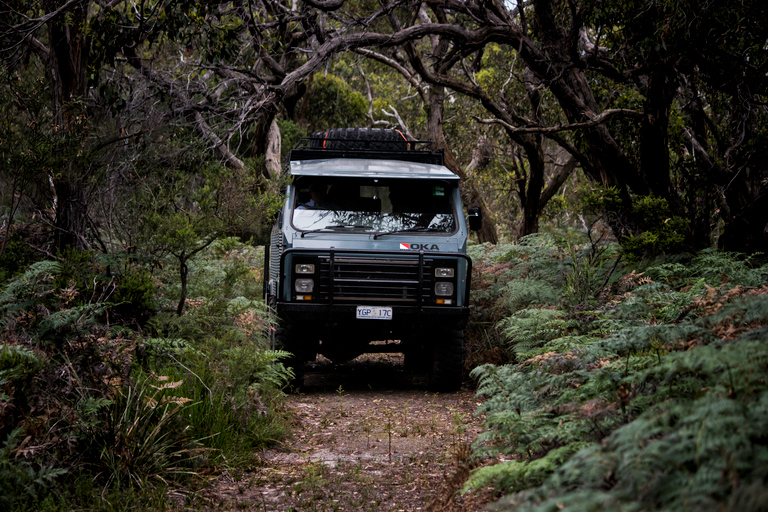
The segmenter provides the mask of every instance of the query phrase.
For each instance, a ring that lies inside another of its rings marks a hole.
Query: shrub
[[[161,270],[153,276],[133,267],[112,280],[107,269],[88,253],[71,253],[63,262],[39,261],[8,281],[0,291],[0,321],[4,342],[0,347],[0,437],[5,447],[0,453],[0,490],[9,507],[96,508],[118,509],[162,503],[164,488],[188,483],[199,471],[221,463],[236,465],[250,460],[253,453],[282,437],[286,425],[278,412],[281,389],[291,375],[279,361],[288,354],[268,349],[269,316],[261,303],[250,299],[261,284],[256,267],[262,258],[256,249],[228,238],[202,252],[199,261],[190,266],[190,273],[196,280],[189,310],[186,315],[155,315],[144,324],[147,335],[130,329],[125,325],[169,304],[167,283],[174,280]],[[125,267],[113,256],[110,268]]]
[[[125,323],[135,322],[139,325],[144,325],[149,318],[154,314],[157,308],[155,298],[157,290],[151,274],[147,270],[130,268],[118,278],[114,294],[108,299],[115,305],[110,308],[110,312],[117,317],[111,321],[121,321]]]
[[[649,196],[644,196],[636,199],[633,205],[633,213],[639,222],[640,230],[639,234],[630,234],[621,240],[622,249],[630,259],[637,260],[662,254],[681,252],[685,247],[685,239],[689,221],[673,215],[665,199]]]
[[[505,366],[485,365],[474,370],[479,395],[486,399],[477,412],[486,416],[486,431],[477,438],[474,448],[476,457],[504,460],[475,471],[466,484],[465,492],[491,485],[507,495],[493,505],[492,510],[676,510],[744,507],[748,510],[760,510],[768,503],[765,440],[768,434],[763,410],[768,402],[768,275],[760,257],[705,251],[694,257],[666,259],[622,275],[591,310],[570,310],[547,301],[514,311],[498,322],[519,362]]]

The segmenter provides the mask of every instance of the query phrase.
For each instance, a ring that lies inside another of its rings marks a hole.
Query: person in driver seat
[[[328,200],[327,188],[326,185],[315,182],[311,183],[309,188],[310,200],[302,204],[297,207],[298,210],[305,209],[336,209],[334,205]]]

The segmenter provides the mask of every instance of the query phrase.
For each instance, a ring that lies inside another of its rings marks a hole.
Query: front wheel
[[[285,366],[292,368],[295,377],[291,383],[295,387],[300,387],[303,383],[304,369],[304,364],[315,357],[316,353],[312,348],[316,348],[311,335],[305,330],[300,329],[293,325],[289,324],[283,327],[277,327],[275,331],[274,340],[277,348],[290,352],[292,356],[285,360]]]
[[[433,347],[433,358],[430,376],[430,388],[435,391],[455,391],[460,390],[464,363],[464,334],[462,330],[446,329],[440,331],[440,334]]]

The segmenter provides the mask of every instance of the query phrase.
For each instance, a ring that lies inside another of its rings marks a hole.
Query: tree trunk
[[[509,133],[509,137],[524,149],[529,165],[529,178],[526,186],[525,182],[521,183],[520,187],[526,187],[521,196],[524,200],[522,201],[523,217],[517,238],[538,232],[540,214],[543,208],[541,201],[541,193],[544,187],[545,165],[544,153],[542,145],[542,137],[538,134],[517,134]],[[540,122],[541,97],[533,74],[528,67],[524,73],[524,80],[531,112],[534,119]]]
[[[674,215],[684,216],[685,208],[670,179],[669,130],[669,118],[672,102],[677,92],[678,83],[672,70],[661,69],[651,73],[648,84],[648,89],[644,105],[644,115],[641,122],[640,133],[640,162],[642,176],[649,190],[656,196],[665,199]]]
[[[527,157],[529,164],[529,177],[525,193],[525,200],[522,204],[523,210],[523,217],[518,234],[518,238],[538,232],[540,214],[543,207],[541,203],[541,194],[544,187],[544,179],[545,169],[544,156],[540,143],[533,146],[525,148]],[[521,186],[525,186],[524,182]]]
[[[270,178],[275,179],[281,174],[281,135],[279,127],[276,120],[273,119],[270,125],[267,136],[267,144],[265,156],[267,171]]]
[[[90,2],[82,1],[73,4],[65,15],[57,16],[48,21],[48,33],[50,50],[48,54],[47,71],[50,85],[53,125],[68,133],[73,129],[78,110],[75,102],[84,100],[87,89],[87,80],[86,75],[88,59],[88,45],[86,33],[87,16]],[[55,11],[58,6],[56,0],[48,0],[42,4],[47,14]]]
[[[446,167],[459,176],[461,180],[460,186],[462,200],[466,206],[480,206],[483,219],[482,228],[477,233],[479,243],[489,242],[494,244],[499,243],[494,223],[492,222],[490,214],[479,192],[472,184],[468,182],[466,174],[448,147],[443,130],[442,122],[444,91],[442,87],[431,87],[428,94],[428,102],[425,106],[428,118],[428,138],[435,144],[436,148],[444,151]]]
[[[57,252],[67,248],[88,249],[85,234],[87,225],[89,200],[83,176],[90,170],[77,168],[78,162],[66,162],[67,149],[76,141],[82,138],[84,128],[80,122],[87,89],[87,79],[86,75],[88,59],[87,18],[90,1],[73,3],[65,15],[55,16],[47,24],[50,49],[46,66],[51,96],[52,124],[61,137],[62,154],[56,155],[61,163],[54,184],[56,201],[55,206],[54,241]],[[60,7],[52,0],[43,3],[46,13],[50,13]]]
[[[88,200],[85,187],[81,184],[65,177],[55,181],[56,199],[55,220],[54,224],[55,230],[55,249],[60,252],[68,248],[73,248],[79,250],[86,250],[90,248],[85,236],[88,218]]]
[[[187,296],[188,276],[188,265],[186,264],[187,256],[183,250],[180,255],[177,256],[179,260],[180,282],[181,286],[179,302],[177,308],[177,316],[182,316]]]

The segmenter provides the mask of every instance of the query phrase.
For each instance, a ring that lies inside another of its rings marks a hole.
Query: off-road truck
[[[265,257],[265,301],[277,314],[281,323],[275,334],[276,345],[295,355],[288,363],[300,380],[303,364],[320,354],[335,362],[343,362],[369,352],[403,352],[406,365],[429,370],[431,389],[450,390],[460,388],[464,356],[463,331],[468,319],[471,261],[466,254],[468,234],[467,219],[474,230],[480,227],[479,209],[470,207],[467,218],[460,200],[458,177],[443,165],[443,152],[429,149],[428,143],[408,141],[398,130],[370,129],[334,129],[313,134],[289,153],[287,171],[293,179],[285,192],[285,203],[275,223]]]

